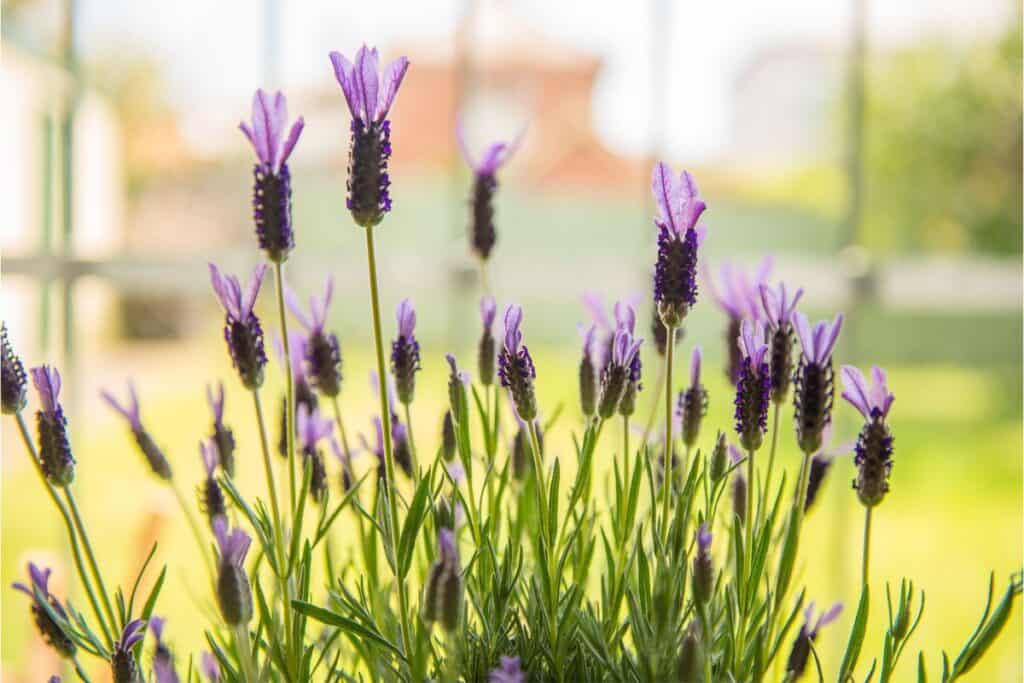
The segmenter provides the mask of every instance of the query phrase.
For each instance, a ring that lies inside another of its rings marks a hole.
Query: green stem
[[[624,462],[628,462],[630,450],[629,435],[629,417],[624,415],[623,418],[623,441],[624,449],[623,454]]]
[[[419,482],[420,473],[418,463],[417,450],[415,444],[413,433],[413,429],[411,421],[411,409],[409,403],[404,403],[404,413],[406,424],[406,430],[409,442],[412,465],[413,477],[413,481],[417,483]]]
[[[764,489],[764,496],[772,496],[771,485],[773,474],[774,463],[778,440],[780,412],[780,403],[775,403],[774,408],[772,432],[772,437],[767,470]],[[759,499],[758,514],[758,519],[761,520],[765,509],[765,501],[763,496]]]
[[[549,500],[544,466],[535,421],[531,420],[528,424],[531,442],[531,450],[533,457],[533,462],[538,491],[540,524],[543,539],[550,545],[550,533],[548,515]]]
[[[346,431],[343,420],[338,397],[336,395],[332,397],[332,403],[335,416],[335,420],[338,427],[342,446],[347,457],[352,455],[348,444]]]
[[[72,665],[79,679],[85,683],[90,683],[90,680],[84,669],[79,661],[77,657],[72,657]]]
[[[68,535],[78,576],[87,594],[95,616],[103,632],[107,647],[112,649],[113,643],[112,628],[116,628],[116,624],[107,625],[84,564],[78,540],[73,524],[66,507],[60,499],[55,489],[46,478],[42,470],[37,452],[21,413],[17,412],[14,416],[34,467],[44,487],[63,518]]]
[[[756,521],[753,517],[753,500],[755,491],[754,486],[755,477],[754,460],[755,450],[748,450],[747,465],[747,473],[748,489],[746,497],[745,524],[744,522],[745,540],[745,546],[744,550],[745,560],[745,568],[748,573],[751,568],[751,562],[753,555],[753,531]]]
[[[280,322],[286,380],[286,437],[289,479],[290,506],[294,523],[297,497],[296,492],[296,475],[294,446],[295,428],[294,424],[295,414],[294,381],[291,365],[291,361],[284,296],[283,266],[281,262],[275,262],[275,277],[278,307]]]
[[[86,557],[98,589],[102,603],[110,624],[116,629],[117,622],[108,593],[83,522],[73,492],[69,486],[65,486],[64,491],[79,537],[85,550]]]
[[[869,583],[870,538],[871,538],[872,507],[866,507],[865,512],[863,543],[862,566],[862,586],[867,587]]]
[[[662,542],[667,546],[669,522],[671,491],[674,480],[672,453],[673,446],[672,399],[672,383],[675,328],[666,326],[667,330],[665,365],[665,432],[664,475],[662,497],[663,512],[662,517]]]
[[[233,630],[238,650],[239,659],[243,674],[243,678],[246,683],[255,683],[258,679],[256,673],[256,665],[254,661],[249,639],[249,635],[245,625],[238,625]]]
[[[214,569],[209,550],[209,546],[205,543],[196,519],[176,481],[172,479],[168,482],[186,519],[198,548],[203,559],[210,577],[214,579],[215,575]]]
[[[386,388],[386,370],[383,344],[375,250],[373,228],[365,228],[370,294],[378,377],[380,382],[379,396],[385,456],[385,466],[387,481],[387,500],[390,516],[392,545],[399,528],[398,499],[391,431],[391,417]],[[408,660],[412,645],[408,611],[406,603],[406,589],[405,580],[396,570],[395,576],[398,586],[400,624],[403,641],[403,650]]]
[[[283,609],[286,639],[291,637],[292,632],[291,623],[290,594],[287,572],[285,545],[285,531],[280,511],[273,466],[262,405],[258,389],[253,389],[252,393],[260,437],[260,441],[268,492],[270,497],[275,528],[274,539],[278,568],[277,575],[280,589],[285,605]]]

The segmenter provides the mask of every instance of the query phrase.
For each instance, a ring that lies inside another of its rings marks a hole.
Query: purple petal
[[[382,87],[377,105],[376,118],[380,120],[386,117],[393,103],[409,65],[409,59],[402,55],[386,67],[382,79]]]
[[[368,126],[374,119],[377,102],[379,81],[378,68],[378,53],[376,48],[370,49],[363,45],[357,53],[355,61],[354,78],[355,86],[362,104],[363,114],[363,120]]]
[[[712,535],[708,528],[706,522],[700,526],[697,537],[699,548],[702,553],[707,553],[712,542]]]
[[[332,275],[328,275],[325,288],[324,296],[322,301],[318,301],[314,296],[310,296],[310,306],[314,331],[318,332],[322,332],[326,324],[327,316],[330,304],[333,298],[334,284],[334,280]]]
[[[332,63],[336,78],[343,91],[345,97],[351,114],[353,118],[361,118],[360,107],[361,101],[355,90],[354,79],[354,69],[352,63],[347,60],[340,52],[332,51],[329,56]]]
[[[465,160],[470,168],[476,172],[477,168],[476,162],[474,160],[465,138],[465,129],[461,117],[459,117],[456,122],[455,133],[457,142]]]
[[[137,619],[127,624],[124,629],[119,641],[121,651],[127,651],[144,637],[145,627],[145,620],[141,619]]]
[[[445,528],[439,531],[438,536],[438,540],[441,562],[454,563],[458,563],[458,553],[456,540],[454,530]]]
[[[780,300],[779,296],[776,292],[766,285],[761,284],[758,289],[763,309],[769,321],[773,327],[779,325],[782,318],[781,311],[784,305]],[[782,295],[784,297],[784,289]]]
[[[200,442],[199,446],[200,448],[201,459],[208,477],[212,477],[215,470],[219,463],[219,452],[212,440],[208,439]]]
[[[804,314],[798,312],[793,315],[793,325],[795,329],[802,348],[804,357],[809,360],[813,360],[814,348],[814,341],[808,320]]]
[[[34,586],[44,595],[49,595],[48,586],[49,578],[52,572],[51,568],[42,569],[33,563],[28,564],[29,575]]]
[[[484,296],[480,302],[480,314],[484,330],[490,330],[496,316],[496,302],[494,298],[490,296]]]
[[[162,636],[166,621],[164,618],[155,616],[150,618],[148,626],[158,641],[162,640]]]
[[[827,327],[827,332],[824,336],[818,353],[819,357],[819,362],[824,362],[831,356],[839,335],[843,322],[843,316],[840,312],[835,317],[830,327]]]
[[[33,383],[38,393],[44,412],[51,413],[56,412],[59,406],[59,394],[61,387],[61,378],[57,369],[47,365],[30,369]]]
[[[100,392],[102,399],[112,408],[128,420],[133,431],[141,431],[142,427],[140,419],[140,410],[138,400],[134,388],[129,381],[129,404],[125,406],[118,402],[116,398],[109,392],[105,390]]]
[[[700,346],[695,346],[692,352],[690,370],[690,388],[697,388],[700,384],[700,376],[702,357],[702,351]]]
[[[592,291],[588,291],[583,294],[582,299],[584,305],[587,309],[596,325],[603,330],[611,330],[612,326],[607,315],[604,304],[603,299],[600,294]]]
[[[614,306],[613,311],[618,327],[627,329],[631,334],[635,334],[636,318],[636,314],[634,309],[630,304],[625,301],[618,301]]]
[[[275,174],[280,170],[280,166],[288,160],[304,128],[304,119],[301,115],[294,123],[291,128],[289,133],[282,146],[279,158],[274,169]]]
[[[252,108],[252,140],[259,160],[265,164],[269,164],[270,155],[269,148],[269,114],[266,109],[267,105],[264,91],[260,89],[253,95]]]
[[[210,273],[211,283],[217,298],[220,303],[229,317],[235,320],[239,320],[238,302],[230,285],[229,281],[213,263],[208,264]]]
[[[294,292],[291,288],[285,285],[284,290],[284,297],[286,305],[298,322],[306,329],[312,331],[314,327],[314,322],[312,318],[306,314],[306,313]]]
[[[742,461],[745,457],[742,451],[738,447],[733,444],[729,444],[728,449],[728,453],[730,461],[735,465]]]
[[[678,237],[681,233],[675,222],[675,217],[672,211],[673,197],[676,193],[674,179],[671,168],[666,163],[657,163],[652,172],[652,194],[660,213],[661,223]]]
[[[875,365],[872,369],[872,385],[870,395],[873,407],[878,409],[881,413],[883,417],[887,415],[894,400],[894,395],[888,390],[886,373],[879,367]]]
[[[865,419],[870,419],[871,405],[868,396],[868,389],[862,373],[854,366],[846,365],[841,368],[840,372],[843,382],[844,390],[841,395],[861,413]]]
[[[244,298],[241,298],[239,308],[240,320],[246,320],[252,311],[267,269],[267,263],[261,263],[254,268]]]
[[[706,204],[701,200],[695,199],[684,203],[679,207],[677,219],[677,223],[684,232],[695,228],[698,221],[706,209]]]
[[[415,330],[416,320],[416,314],[410,299],[403,299],[399,304],[396,311],[396,315],[398,326],[398,330],[399,336],[407,339],[411,339]]]
[[[204,651],[201,656],[200,671],[213,683],[217,683],[220,678],[220,666],[215,656],[210,651]]]
[[[207,399],[216,424],[222,423],[225,396],[223,383],[218,381],[218,391],[215,396],[211,385],[207,384]]]
[[[520,326],[523,318],[523,313],[521,307],[513,304],[509,304],[506,309],[504,319],[505,337],[505,348],[510,352],[517,353],[522,339],[522,334],[520,330]]]
[[[816,632],[822,627],[834,622],[838,617],[842,611],[844,605],[840,602],[836,602],[830,609],[820,616],[814,630]]]

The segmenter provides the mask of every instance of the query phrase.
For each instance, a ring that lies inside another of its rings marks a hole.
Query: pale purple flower
[[[866,421],[870,421],[877,417],[886,418],[895,399],[894,394],[888,389],[886,372],[877,366],[873,366],[871,373],[871,384],[869,385],[861,371],[857,367],[846,365],[841,368],[844,389],[841,396],[860,412]]]
[[[264,262],[256,266],[244,291],[237,277],[230,275],[225,276],[213,263],[208,264],[213,288],[218,299],[227,314],[232,320],[244,323],[252,313],[261,285],[268,266]]]
[[[215,394],[212,386],[207,384],[206,389],[207,399],[214,421],[215,427],[219,426],[223,427],[223,421],[225,398],[224,386],[222,382],[218,382],[217,389],[217,393]]]
[[[523,336],[520,328],[523,318],[523,312],[520,306],[510,304],[506,309],[504,317],[504,346],[507,351],[512,354],[518,354]]]
[[[409,60],[403,56],[398,58],[385,68],[383,74],[379,73],[379,54],[377,49],[363,45],[355,55],[354,64],[338,51],[332,51],[329,56],[333,66],[336,78],[343,91],[352,117],[359,120],[365,125],[385,119],[393,103],[409,65]]]
[[[172,652],[163,640],[163,633],[166,620],[160,617],[152,617],[149,622],[149,627],[156,639],[156,643],[153,661],[153,672],[157,683],[178,683],[179,679],[174,667]]]
[[[831,356],[843,323],[843,317],[841,313],[836,315],[831,325],[825,321],[821,321],[811,328],[805,315],[798,312],[793,315],[792,320],[802,347],[804,357],[809,364],[825,365]]]
[[[488,683],[526,683],[526,673],[522,670],[519,657],[514,657],[502,656],[500,659],[500,665],[489,673]]]
[[[285,136],[288,116],[285,96],[280,92],[276,92],[272,98],[260,88],[254,95],[252,106],[252,125],[242,122],[239,127],[253,146],[260,161],[267,172],[277,175],[289,157],[304,127],[304,120],[300,115]]]
[[[317,409],[310,410],[306,405],[299,405],[297,412],[297,435],[300,443],[307,451],[313,451],[321,439],[329,437],[333,430],[334,424],[332,420],[322,417]]]
[[[219,465],[219,455],[217,447],[212,439],[201,440],[199,445],[201,460],[208,478],[212,478],[217,466]]]
[[[638,353],[644,339],[634,339],[631,333],[625,328],[620,328],[615,332],[612,348],[611,360],[613,364],[627,368],[631,366]]]
[[[289,309],[297,320],[313,335],[324,333],[329,307],[333,298],[334,284],[333,276],[328,275],[326,282],[325,291],[322,299],[310,294],[309,301],[309,314],[303,308],[294,292],[289,289],[285,289],[285,298]]]
[[[537,416],[536,398],[533,383],[536,376],[536,369],[528,350],[522,343],[523,335],[520,328],[523,318],[523,312],[519,306],[510,304],[506,309],[504,320],[504,346],[499,355],[499,375],[502,386],[508,389],[514,401],[516,411],[521,418],[529,422]]]
[[[764,341],[765,337],[764,328],[760,322],[755,322],[745,319],[741,325],[741,334],[738,343],[744,358],[749,359],[752,366],[759,367],[764,363],[764,359],[769,347]]]
[[[748,318],[756,320],[762,319],[762,309],[759,301],[760,295],[759,289],[761,285],[766,284],[774,264],[772,256],[766,256],[752,276],[728,263],[722,263],[719,270],[719,281],[717,285],[706,266],[702,271],[703,278],[713,299],[730,317],[737,319]]]
[[[456,137],[461,151],[467,163],[473,170],[476,175],[485,176],[493,176],[501,166],[507,162],[518,148],[525,133],[525,127],[512,142],[499,141],[488,146],[481,157],[477,160],[471,152],[466,141],[464,128],[460,120],[456,125]]]
[[[142,619],[137,619],[126,624],[119,638],[115,643],[115,652],[123,653],[127,653],[139,642],[144,638],[146,622]]]
[[[759,284],[760,297],[765,315],[765,320],[772,330],[783,328],[790,324],[797,305],[803,293],[803,289],[799,287],[790,299],[785,283],[780,283],[774,289],[765,284]]]
[[[485,331],[491,330],[496,316],[496,312],[497,308],[495,299],[491,296],[486,296],[481,298],[480,303],[480,314],[483,327]]]
[[[399,335],[411,340],[414,333],[416,322],[416,314],[413,306],[410,300],[407,298],[401,301],[396,310],[396,314]]]
[[[242,528],[235,528],[229,532],[226,519],[220,519],[214,526],[214,531],[220,554],[220,561],[222,565],[243,569],[243,565],[251,544],[251,538]]]
[[[697,223],[707,206],[699,197],[699,192],[695,180],[689,172],[684,170],[676,181],[670,167],[664,163],[659,163],[654,168],[652,175],[652,193],[659,212],[656,221],[659,228],[663,228],[681,240],[687,231],[698,229]],[[703,235],[699,235],[699,241],[702,241]]]
[[[62,412],[59,400],[59,394],[62,384],[60,375],[57,369],[48,365],[43,365],[30,370],[33,383],[38,393],[43,412],[52,416]]]
[[[109,391],[103,390],[100,393],[103,400],[113,409],[127,419],[133,432],[141,432],[143,429],[140,417],[140,407],[135,387],[133,382],[129,381],[127,384],[128,390],[128,402],[122,405]]]
[[[707,523],[703,523],[699,528],[697,537],[699,552],[706,554],[709,552],[712,541],[712,534],[708,528]]]
[[[220,679],[221,673],[219,664],[215,656],[210,651],[203,651],[201,655],[200,666],[201,673],[212,683],[218,683]]]

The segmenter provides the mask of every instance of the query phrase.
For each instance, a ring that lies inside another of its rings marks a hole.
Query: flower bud
[[[698,534],[698,551],[693,561],[691,576],[691,585],[694,601],[701,605],[705,604],[710,600],[714,587],[714,568],[709,551],[712,540],[712,536],[705,523],[700,528]]]
[[[49,483],[55,486],[65,486],[73,481],[75,472],[75,463],[67,433],[67,421],[59,400],[61,381],[59,371],[49,366],[41,366],[31,370],[32,379],[39,395],[42,408],[37,414],[37,426],[40,466]]]
[[[451,411],[447,410],[444,415],[442,423],[442,456],[446,461],[450,461],[455,458],[457,450],[457,442],[454,424],[452,417]]]
[[[9,341],[6,325],[4,322],[0,327],[0,371],[0,393],[2,393],[2,414],[17,414],[27,405],[27,378],[22,361],[14,352]]]
[[[703,679],[703,659],[704,655],[703,648],[695,633],[696,629],[692,627],[687,630],[682,642],[677,668],[679,683],[701,683]]]
[[[423,598],[423,619],[428,622],[438,622],[445,631],[452,632],[458,628],[462,610],[463,587],[454,531],[449,528],[442,528],[439,532],[439,557],[430,570]]]
[[[724,476],[728,466],[728,455],[725,434],[719,431],[709,464],[709,474],[713,482],[717,482]]]
[[[227,624],[233,627],[246,625],[253,617],[253,602],[251,588],[244,566],[244,561],[252,540],[242,529],[235,529],[229,534],[227,530],[227,521],[221,518],[215,525],[214,529],[220,552],[220,557],[216,588],[217,599],[221,614]]]

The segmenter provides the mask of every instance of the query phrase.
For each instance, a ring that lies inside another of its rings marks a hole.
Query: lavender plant
[[[253,457],[236,449],[234,430],[223,423],[227,388],[206,386],[213,427],[197,434],[203,470],[194,498],[181,495],[176,456],[157,447],[160,424],[144,426],[134,384],[126,404],[105,392],[103,398],[124,418],[149,470],[173,489],[208,567],[206,650],[189,664],[184,681],[488,681],[492,683],[800,680],[812,671],[826,678],[815,648],[843,607],[838,603],[819,616],[804,590],[793,587],[797,567],[814,567],[817,557],[800,553],[803,516],[827,491],[820,485],[845,448],[830,446],[834,360],[842,317],[811,327],[784,286],[767,287],[769,261],[753,278],[727,268],[712,296],[728,314],[727,342],[737,444],[705,425],[710,398],[701,378],[703,353],[693,346],[686,387],[677,386],[672,367],[684,320],[700,313],[697,275],[706,232],[699,222],[707,207],[692,175],[658,163],[652,174],[657,247],[652,288],[655,352],[664,358],[653,402],[665,429],[651,429],[631,448],[629,422],[641,397],[641,349],[633,303],[624,298],[614,308],[614,322],[589,298],[595,324],[584,329],[579,374],[581,422],[564,428],[540,402],[545,381],[527,347],[523,308],[506,303],[501,334],[492,332],[499,305],[489,293],[481,298],[475,382],[448,353],[447,409],[439,417],[438,448],[417,453],[410,414],[421,360],[440,357],[415,337],[416,312],[407,298],[400,304],[387,362],[374,234],[392,209],[389,112],[410,63],[402,56],[380,73],[378,51],[363,46],[351,62],[335,51],[330,59],[352,116],[346,206],[365,234],[378,409],[360,443],[371,457],[355,458],[344,420],[341,346],[327,319],[334,281],[305,309],[283,281],[283,264],[296,247],[288,161],[303,128],[301,117],[286,134],[285,96],[257,92],[246,134],[256,150],[254,220],[259,246],[274,269],[285,391],[280,459],[272,459],[261,395],[268,361],[257,303],[268,264],[258,264],[246,286],[210,264],[212,287],[225,313],[224,340],[242,391],[251,394],[265,483],[251,490],[233,478]],[[56,369],[45,365],[27,372],[2,327],[3,412],[14,419],[41,484],[65,525],[75,573],[88,602],[88,614],[49,591],[49,571],[30,565],[30,583],[14,585],[29,596],[31,617],[46,642],[87,682],[86,656],[105,661],[115,682],[179,681],[186,658],[171,648],[167,624],[153,613],[165,585],[166,567],[145,599],[137,589],[109,591],[74,494],[75,463]],[[898,663],[923,616],[924,598],[907,578],[885,592],[888,615],[881,654],[861,662],[872,602],[870,565],[871,513],[889,495],[894,443],[886,373],[875,367],[870,384],[853,366],[842,367],[843,396],[865,420],[854,448],[854,500],[865,508],[861,593],[837,680],[895,680]],[[955,660],[942,653],[942,681],[953,681],[971,671],[1005,626],[1023,588],[1018,573],[995,605],[993,579],[981,621]],[[482,261],[495,258],[494,174],[515,147],[498,144],[474,164],[473,249]],[[38,392],[35,439],[24,421],[29,373]],[[796,477],[782,458],[779,485],[773,483],[776,450],[800,452]],[[600,441],[609,420],[622,421],[622,448]],[[784,428],[779,418],[792,389],[794,429]],[[561,453],[553,434],[572,432],[572,450]],[[151,655],[142,655],[146,629],[154,635]],[[288,330],[287,308],[306,331]],[[770,442],[767,467],[754,454]],[[923,652],[917,662],[919,681],[927,674]],[[282,468],[288,494],[277,491]]]

